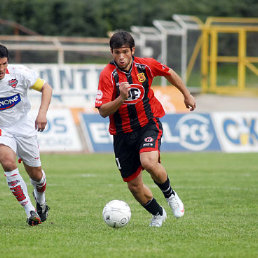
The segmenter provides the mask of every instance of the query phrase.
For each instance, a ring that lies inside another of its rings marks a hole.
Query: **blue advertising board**
[[[84,113],[82,114],[81,115],[81,122],[83,129],[83,133],[85,137],[88,148],[90,152],[111,152],[113,149],[112,141],[113,143],[113,137],[110,135],[108,130],[109,126],[109,119],[107,118],[102,118],[100,115],[96,114],[88,114]]]
[[[217,138],[211,118],[209,114],[204,114],[189,113],[185,114],[168,114],[163,118],[161,120],[163,127],[163,133],[161,149],[163,151],[220,151],[221,148]],[[109,118],[103,118],[97,114],[84,114],[81,115],[81,122],[83,125],[84,133],[88,147],[91,152],[108,152],[113,151],[112,140],[112,136],[110,136],[108,131],[109,123]]]
[[[191,113],[185,114],[168,114],[161,119],[163,127],[163,134],[162,141],[161,150],[166,151],[220,151],[221,149],[211,118],[209,114]]]

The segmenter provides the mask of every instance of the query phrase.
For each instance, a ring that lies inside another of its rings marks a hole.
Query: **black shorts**
[[[126,182],[130,181],[138,176],[143,169],[140,162],[140,152],[160,151],[161,139],[163,131],[161,123],[158,118],[154,118],[145,126],[134,131],[130,133],[121,133],[117,135],[114,135],[114,139],[113,143],[115,155],[116,162],[119,170],[124,181]]]

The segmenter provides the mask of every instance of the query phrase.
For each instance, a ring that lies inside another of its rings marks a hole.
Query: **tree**
[[[152,21],[156,19],[171,20],[173,14],[196,15],[204,21],[209,16],[256,17],[258,12],[258,0],[233,0],[229,1],[219,0],[214,1],[206,0],[158,0],[132,0],[128,1],[114,0],[13,0],[1,0],[0,11],[0,18],[17,22],[43,35],[85,36],[100,37],[106,37],[108,31],[119,29],[130,30],[131,25],[146,26],[153,26]],[[11,29],[0,27],[0,32],[10,34],[14,32]]]

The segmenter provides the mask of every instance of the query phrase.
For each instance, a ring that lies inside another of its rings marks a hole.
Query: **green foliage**
[[[99,37],[100,36],[105,37],[108,31],[120,29],[130,30],[130,26],[134,25],[147,26],[152,26],[153,19],[171,20],[172,14],[181,14],[198,16],[204,20],[209,16],[226,16],[253,17],[257,16],[258,10],[258,4],[257,0],[233,0],[229,1],[219,0],[214,1],[206,0],[173,0],[175,1],[167,0],[132,0],[128,1],[114,0],[76,0],[72,1],[68,0],[1,0],[0,11],[0,18],[16,22],[21,24],[43,35],[89,36]],[[3,29],[0,25],[0,33],[12,33],[9,27]]]
[[[257,198],[258,192],[257,153],[240,153],[236,154],[216,153],[162,153],[162,164],[166,167],[173,186],[184,202],[186,212],[184,217],[178,220],[174,218],[161,192],[153,182],[147,173],[143,171],[143,181],[149,186],[158,202],[166,209],[168,217],[161,228],[152,228],[148,226],[151,216],[134,200],[126,185],[122,180],[116,167],[113,154],[108,154],[42,155],[42,163],[47,175],[47,200],[51,208],[48,220],[41,225],[32,228],[25,224],[25,213],[9,190],[2,172],[0,175],[0,242],[1,258],[13,257],[15,251],[15,257],[77,257],[192,257],[257,257],[258,223],[257,219],[258,213]],[[120,229],[114,229],[107,226],[102,219],[102,210],[106,202],[113,199],[123,199],[131,206],[132,218],[128,225]],[[28,184],[30,194],[32,189],[28,177],[20,165],[21,173]]]

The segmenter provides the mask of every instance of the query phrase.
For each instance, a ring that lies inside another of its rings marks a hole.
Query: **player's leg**
[[[15,142],[13,138],[8,137],[5,144],[10,144],[13,148],[3,144],[0,144],[0,162],[4,170],[4,174],[5,174],[8,186],[11,191],[23,208],[24,208],[27,215],[27,220],[29,224],[33,226],[41,223],[39,216],[35,213],[35,209],[31,202],[30,197],[29,197],[26,184],[20,174],[16,164],[16,154],[14,150],[15,148]],[[1,141],[3,143],[3,137]]]
[[[165,220],[166,218],[166,213],[164,209],[158,204],[156,200],[153,196],[151,190],[143,183],[141,174],[140,173],[137,177],[127,183],[130,191],[133,195],[136,200],[150,213],[153,215],[150,225],[151,226],[160,227]]]
[[[128,182],[127,181],[128,188],[133,195],[136,200],[143,206],[149,202],[153,199],[153,196],[151,191],[147,186],[143,184],[142,178],[142,174],[140,173],[137,177],[132,180]]]
[[[17,151],[23,162],[25,169],[29,176],[32,184],[34,188],[33,195],[36,201],[36,205],[37,211],[40,217],[42,222],[43,222],[47,219],[48,213],[49,208],[46,202],[45,194],[46,188],[46,176],[44,172],[41,167],[40,155],[37,142],[37,138],[35,135],[31,137],[19,137],[17,141]]]
[[[46,188],[46,176],[44,172],[41,167],[32,167],[28,165],[26,165],[24,161],[23,163],[25,168],[29,176],[30,176],[31,182],[34,188],[33,195],[35,199],[36,203],[37,211],[40,217],[42,222],[44,222],[47,218],[49,209],[50,209],[46,202],[45,194]]]
[[[160,162],[160,149],[162,133],[163,132],[162,125],[158,119],[154,119],[154,123],[149,123],[143,131],[141,139],[140,148],[140,161],[143,168],[147,170],[150,174],[155,183],[156,183],[163,193],[167,201],[173,212],[174,216],[178,218],[184,216],[184,206],[182,202],[175,191],[172,189],[168,175],[164,167]]]
[[[160,156],[159,151],[154,150],[149,152],[143,152],[143,150],[140,154],[140,158],[141,164],[145,170],[149,172],[152,178],[155,182],[160,184],[164,183],[167,179],[167,173],[165,169],[161,163],[159,162],[159,158]]]
[[[137,136],[137,132],[135,132],[131,135],[119,135],[114,137],[114,148],[116,159],[117,165],[119,169],[124,181],[127,182],[129,189],[137,201],[150,213],[156,218],[157,222],[155,223],[151,223],[151,226],[161,226],[166,217],[164,209],[160,206],[154,198],[150,190],[147,186],[143,184],[141,172],[142,168],[140,161],[139,155],[137,149],[138,141],[136,140]]]
[[[172,189],[169,178],[165,169],[159,162],[159,152],[157,151],[153,151],[151,152],[142,152],[140,155],[141,163],[144,168],[149,172],[155,183],[156,183],[163,193],[163,194],[172,210],[175,217],[179,218],[183,216],[184,214],[184,206],[181,200],[178,196],[176,192]]]

